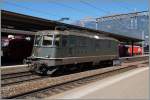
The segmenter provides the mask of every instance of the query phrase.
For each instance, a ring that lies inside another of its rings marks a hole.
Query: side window
[[[111,48],[111,44],[112,40],[108,40],[108,48]]]
[[[74,36],[69,36],[69,46],[76,46],[76,37]]]
[[[103,45],[105,48],[110,49],[111,47],[111,41],[106,39],[105,41],[104,39],[105,45]]]
[[[79,38],[81,39],[81,46],[86,46],[86,38],[84,37]]]
[[[96,48],[100,48],[100,40],[96,40],[95,43],[96,41],[95,46]]]
[[[62,41],[62,46],[65,47],[67,46],[67,38],[63,38]]]
[[[84,46],[86,46],[87,48],[88,44],[88,39],[89,38],[85,37],[84,42]]]
[[[101,41],[101,45],[102,49],[106,49],[107,44],[106,40],[102,39]]]
[[[81,37],[77,36],[77,46],[80,46],[78,47],[82,46],[82,41]]]
[[[89,45],[87,43],[88,41],[86,37],[78,37],[80,36],[76,37],[77,40],[76,45],[77,46],[79,46],[84,47]]]
[[[60,35],[56,35],[54,40],[55,46],[59,46],[60,44]]]

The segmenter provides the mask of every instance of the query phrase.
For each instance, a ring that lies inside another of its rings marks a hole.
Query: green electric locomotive
[[[26,60],[31,63],[30,68],[34,71],[38,73],[43,74],[45,75],[54,73],[54,72],[60,68],[70,68],[69,65],[74,65],[79,64],[83,65],[89,63],[93,65],[100,64],[103,62],[108,62],[106,63],[112,65],[114,60],[118,59],[118,47],[119,41],[115,39],[101,34],[83,31],[67,30],[62,31],[60,30],[43,30],[45,31],[40,31],[36,33],[34,42],[34,46],[32,51],[32,55]]]

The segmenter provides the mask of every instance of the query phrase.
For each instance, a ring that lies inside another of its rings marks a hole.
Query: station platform
[[[58,94],[48,98],[46,99],[91,99],[89,100],[96,99],[123,99],[123,100],[127,99],[131,99],[138,100],[138,99],[142,100],[146,100],[150,99],[149,96],[149,67],[141,67],[129,71],[112,76],[106,78],[92,83],[90,83],[86,85],[67,91],[63,93]]]

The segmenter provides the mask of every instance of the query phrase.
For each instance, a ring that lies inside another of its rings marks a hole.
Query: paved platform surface
[[[135,100],[140,99],[145,100],[150,99],[149,96],[149,67],[142,67],[140,68],[134,69],[127,72],[122,73],[117,75],[106,78],[102,80],[97,81],[84,86],[79,87],[63,93],[47,98],[49,99],[91,99],[89,100],[96,99],[124,99],[122,100],[133,99]]]

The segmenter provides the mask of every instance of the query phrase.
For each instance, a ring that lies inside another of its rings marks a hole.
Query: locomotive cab
[[[32,54],[33,57],[44,58],[54,58],[55,56],[55,48],[58,47],[59,47],[60,41],[60,36],[57,32],[57,34],[52,32],[51,34],[47,33],[49,34],[45,34],[39,35],[38,33],[35,37],[34,46]]]
[[[32,55],[26,60],[26,64],[28,62],[29,64],[29,61],[32,65],[33,66],[31,70],[36,71],[38,73],[43,74],[47,74],[48,69],[49,71],[49,66],[54,66],[55,66],[56,50],[56,48],[59,48],[60,42],[60,35],[58,31],[43,31],[41,32],[42,31],[38,32],[37,33],[35,36],[34,44],[32,52]],[[51,73],[55,70],[56,70],[55,68],[51,67],[50,67],[51,69],[50,68],[50,73]]]

